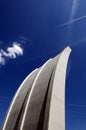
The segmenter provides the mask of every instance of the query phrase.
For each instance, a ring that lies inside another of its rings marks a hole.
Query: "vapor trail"
[[[9,103],[11,101],[5,100],[1,100],[0,98],[0,102],[8,102]]]
[[[80,107],[86,107],[86,105],[82,104],[67,104],[67,106],[71,106]]]
[[[6,101],[7,102],[11,100],[11,98],[4,97],[0,97],[0,101]]]
[[[67,23],[62,24],[56,27],[58,28],[63,27],[72,23],[76,22],[85,18],[86,18],[86,15],[80,17],[67,22]]]

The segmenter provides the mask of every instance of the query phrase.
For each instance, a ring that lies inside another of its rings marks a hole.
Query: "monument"
[[[26,78],[20,86],[17,91],[13,99],[9,108],[2,127],[2,130],[65,130],[65,87],[66,71],[68,59],[71,51],[72,50],[68,47],[65,49],[59,54],[54,58],[50,59],[41,67],[35,70],[30,74]]]

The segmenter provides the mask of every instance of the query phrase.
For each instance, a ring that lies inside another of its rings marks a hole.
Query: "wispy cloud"
[[[6,51],[5,51],[2,49],[0,49],[0,65],[5,65],[7,59],[14,59],[18,56],[22,56],[23,54],[23,49],[19,43],[15,42],[14,41],[11,47],[7,47]]]
[[[20,36],[18,37],[19,43],[25,44],[28,40],[29,39],[25,36]]]
[[[3,65],[5,64],[5,60],[2,55],[0,51],[0,64]]]
[[[69,20],[72,21],[70,20],[74,19],[74,17],[76,13],[77,9],[79,5],[79,0],[73,0],[72,2],[72,6],[70,16]]]
[[[80,19],[86,18],[86,16],[84,16],[74,19],[75,15],[76,15],[77,9],[79,5],[79,0],[73,0],[71,6],[71,10],[68,22],[62,24],[56,27],[58,28],[63,27],[68,25],[69,27],[69,25],[72,26],[69,24],[72,24],[77,21],[82,20]]]
[[[79,0],[73,0],[70,2],[72,2],[71,4],[71,8],[69,18],[67,22],[62,24],[57,27],[59,28],[66,27],[67,28],[67,32],[66,36],[68,43],[72,43],[73,29],[75,21],[76,22],[77,22],[86,17],[86,16],[82,16],[77,18],[75,17],[77,13],[77,10],[79,6]]]

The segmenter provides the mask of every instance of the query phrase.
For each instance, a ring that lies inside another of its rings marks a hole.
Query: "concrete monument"
[[[70,52],[71,52],[71,49],[68,47],[65,49],[58,55],[56,57],[49,60],[41,67],[35,70],[30,74],[26,78],[20,86],[17,91],[13,99],[9,108],[4,122],[2,128],[2,130],[65,130],[65,86],[66,72],[67,64]]]

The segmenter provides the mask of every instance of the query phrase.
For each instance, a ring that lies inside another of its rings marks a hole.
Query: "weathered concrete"
[[[65,85],[66,71],[68,58],[71,51],[71,50],[68,46],[65,50],[54,58],[49,60],[40,68],[31,73],[24,81],[19,88],[14,97],[12,101],[8,111],[3,125],[2,130],[65,130]]]

